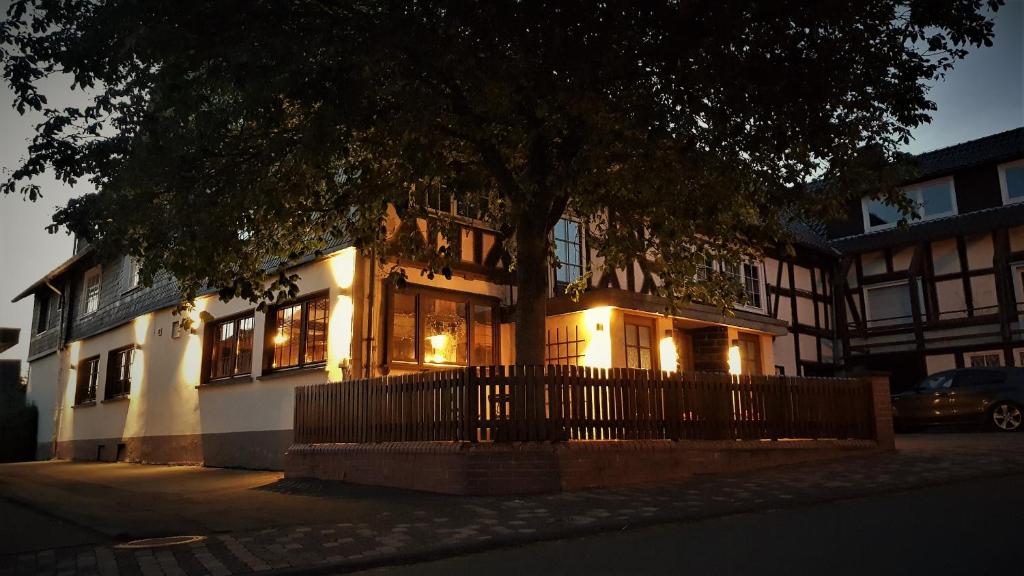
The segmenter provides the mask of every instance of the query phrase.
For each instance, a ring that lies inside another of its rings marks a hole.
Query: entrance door
[[[763,374],[760,344],[760,337],[755,334],[740,332],[738,342],[740,353],[742,374],[758,375]]]

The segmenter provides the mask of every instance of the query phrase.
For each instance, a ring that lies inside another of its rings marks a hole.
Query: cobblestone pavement
[[[689,521],[730,514],[788,507],[977,478],[1024,472],[1024,443],[1016,438],[1008,442],[943,442],[935,435],[898,452],[769,470],[728,477],[706,477],[678,483],[525,497],[443,497],[423,495],[430,503],[417,510],[406,492],[404,506],[390,510],[385,506],[373,517],[348,522],[279,527],[255,531],[211,534],[204,542],[149,550],[126,550],[107,546],[82,546],[0,557],[0,574],[181,575],[331,571],[335,573],[389,563],[461,553],[512,544],[677,521]],[[267,488],[276,492],[336,498],[339,486],[327,483],[283,480]]]

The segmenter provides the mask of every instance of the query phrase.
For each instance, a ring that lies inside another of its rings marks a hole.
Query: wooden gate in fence
[[[666,373],[624,369],[599,369],[571,366],[498,366],[468,368],[337,382],[296,388],[294,432],[296,444],[431,441],[507,442],[520,441],[683,439],[703,440],[809,438],[874,438],[874,417],[870,381],[860,379],[814,378],[775,376],[734,376],[711,373]]]

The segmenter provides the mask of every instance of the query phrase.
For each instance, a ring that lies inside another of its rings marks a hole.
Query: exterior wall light
[[[733,340],[731,345],[728,350],[728,370],[731,375],[740,375],[742,372],[742,359],[738,340]]]
[[[659,352],[661,367],[663,371],[670,372],[674,372],[678,370],[679,356],[678,351],[672,330],[665,330],[664,336],[659,343]]]

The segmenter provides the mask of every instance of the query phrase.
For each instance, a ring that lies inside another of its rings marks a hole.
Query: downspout
[[[376,280],[376,252],[374,247],[370,252],[370,265],[367,273],[369,277],[369,282],[367,312],[366,317],[367,318],[365,344],[364,378],[372,378],[373,354],[373,329],[375,320],[374,315],[374,311]]]
[[[62,300],[61,312],[58,321],[58,345],[57,349],[58,359],[57,390],[54,396],[56,404],[54,411],[54,433],[51,442],[51,458],[57,458],[58,440],[60,436],[64,403],[64,395],[68,384],[64,380],[69,373],[63,366],[65,343],[65,318],[71,305],[69,299],[65,298],[63,293],[51,284],[49,278],[44,284]]]

